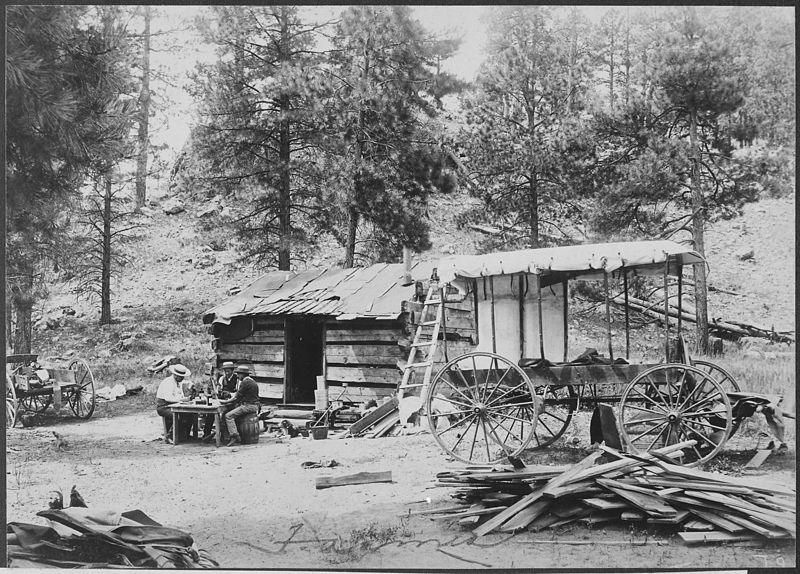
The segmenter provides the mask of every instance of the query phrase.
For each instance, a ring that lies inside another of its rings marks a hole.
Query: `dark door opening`
[[[323,374],[324,340],[324,323],[306,320],[287,320],[285,329],[286,373],[284,399],[284,403],[315,403],[316,377]]]

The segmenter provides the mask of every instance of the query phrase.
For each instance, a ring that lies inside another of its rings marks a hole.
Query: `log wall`
[[[248,336],[231,341],[226,340],[226,334],[224,330],[220,332],[216,348],[218,366],[227,361],[250,366],[252,378],[258,383],[260,397],[268,399],[282,399],[284,387],[284,326],[283,321],[265,319],[256,317],[253,321],[253,330]]]
[[[330,400],[337,399],[359,403],[372,399],[378,401],[395,393],[403,373],[398,367],[398,361],[404,360],[408,355],[399,344],[408,336],[402,321],[354,320],[356,321],[330,322],[326,325],[326,377]]]

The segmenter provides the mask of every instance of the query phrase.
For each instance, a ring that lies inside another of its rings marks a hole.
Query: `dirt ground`
[[[669,530],[644,530],[640,527],[616,526],[606,527],[568,526],[552,531],[511,535],[490,535],[477,539],[451,519],[439,519],[424,515],[407,515],[411,511],[454,505],[449,488],[435,487],[435,473],[461,465],[447,459],[429,434],[372,439],[313,440],[309,438],[272,438],[262,433],[259,444],[229,448],[194,442],[173,446],[160,441],[160,420],[150,411],[80,422],[67,416],[45,426],[9,429],[7,436],[7,520],[43,523],[34,513],[45,508],[51,490],[67,492],[74,483],[91,508],[140,509],[157,520],[192,532],[199,547],[208,550],[223,568],[411,569],[416,568],[631,568],[714,568],[795,566],[795,543],[736,546],[687,547]],[[315,479],[319,476],[390,470],[394,482],[315,490]],[[748,472],[767,481],[795,488],[796,460],[793,443],[789,455],[768,460],[762,468]],[[528,464],[565,464],[579,460],[586,451],[564,448],[546,454],[536,453],[526,457]],[[338,461],[336,468],[302,468],[303,461]],[[56,430],[69,441],[69,448],[57,451],[51,431]],[[742,468],[735,456],[727,460],[736,473]]]

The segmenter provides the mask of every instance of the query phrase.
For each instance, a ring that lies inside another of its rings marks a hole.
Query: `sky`
[[[419,5],[412,7],[417,18],[431,32],[443,35],[461,37],[462,41],[455,56],[443,63],[443,70],[468,81],[473,81],[483,59],[487,35],[486,26],[488,15],[493,7],[489,5]],[[163,65],[179,76],[180,86],[169,90],[170,98],[177,103],[169,116],[169,125],[163,130],[154,132],[150,140],[156,145],[166,143],[174,150],[179,150],[188,136],[192,101],[185,89],[188,85],[188,73],[194,69],[199,61],[208,61],[214,57],[210,47],[194,46],[179,57],[164,53],[153,53],[152,60],[154,65]],[[176,6],[162,5],[157,8],[159,24],[162,28],[189,28],[192,19],[209,8],[202,6]],[[345,6],[317,6],[303,7],[321,20],[334,19]],[[579,9],[591,20],[597,20],[614,5],[603,6],[583,6]],[[190,31],[180,33],[188,43],[196,36]]]
[[[463,37],[458,53],[443,65],[444,69],[466,80],[473,80],[483,57],[483,51],[486,39],[485,16],[488,6],[461,6],[428,5],[413,7],[416,16],[430,32]],[[180,149],[188,136],[192,101],[185,89],[188,84],[187,74],[193,70],[199,61],[208,61],[213,58],[213,51],[196,46],[187,50],[179,57],[164,52],[154,52],[151,59],[154,65],[162,65],[178,76],[179,86],[169,90],[169,96],[176,104],[169,117],[169,125],[159,132],[153,133],[151,139],[154,145],[166,143],[175,151]],[[185,28],[195,16],[199,15],[207,8],[199,6],[169,6],[161,5],[158,9],[161,28]],[[335,17],[344,6],[318,6],[313,8],[320,18]],[[194,37],[190,31],[181,34],[186,42],[192,42]]]

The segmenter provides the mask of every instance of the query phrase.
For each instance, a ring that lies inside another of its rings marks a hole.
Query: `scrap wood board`
[[[337,477],[327,476],[318,477],[316,480],[316,489],[321,489],[339,486],[392,482],[392,478],[391,471],[385,471],[383,472],[362,472],[354,474]]]
[[[465,500],[462,509],[439,514],[444,519],[450,517],[463,526],[473,526],[480,520],[472,532],[479,536],[494,532],[538,531],[577,521],[591,524],[622,520],[643,521],[669,528],[703,530],[681,538],[689,545],[704,540],[709,543],[737,541],[794,539],[796,534],[795,500],[787,498],[782,487],[769,487],[731,478],[721,474],[687,469],[665,462],[660,458],[694,443],[688,441],[641,455],[628,456],[608,447],[601,448],[616,460],[600,464],[598,451],[557,475],[545,471],[540,475],[529,469],[488,471],[483,467],[458,471],[454,470],[437,473],[438,486],[456,488],[453,497]],[[531,491],[526,494],[509,496],[507,491],[515,486],[524,486]]]

